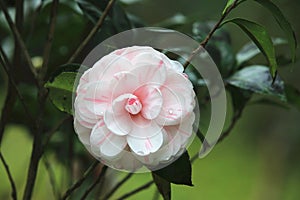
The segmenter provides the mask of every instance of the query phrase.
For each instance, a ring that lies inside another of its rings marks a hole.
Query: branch
[[[101,27],[102,26],[105,19],[113,5],[115,1],[116,0],[110,0],[107,5],[101,16],[97,22],[96,24],[88,35],[83,41],[70,58],[68,62],[68,63],[72,63],[87,44],[97,32]]]
[[[151,181],[150,181],[143,185],[124,195],[119,198],[118,199],[118,200],[122,200],[131,196],[145,189],[146,189],[151,186],[154,182],[152,179]]]
[[[52,129],[46,133],[46,137],[47,136],[44,143],[43,148],[44,149],[45,149],[54,133],[59,130],[60,127],[67,121],[73,117],[71,116],[67,115],[69,116],[67,116],[63,118],[55,125],[54,125]]]
[[[126,181],[132,177],[133,173],[129,173],[118,183],[105,195],[104,199],[108,199],[122,186]]]
[[[11,195],[13,200],[17,200],[17,192],[14,180],[13,179],[13,178],[9,169],[9,167],[4,158],[1,151],[0,152],[0,158],[3,164],[5,169],[11,185],[12,191]]]
[[[85,192],[80,199],[81,200],[87,199],[86,198],[90,192],[94,189],[97,184],[99,184],[102,179],[103,178],[108,167],[105,165],[103,165],[103,166],[100,173],[98,177],[95,181]]]
[[[66,198],[69,197],[72,193],[74,191],[79,187],[82,185],[82,184],[92,172],[98,165],[100,163],[97,161],[95,161],[87,170],[82,177],[69,188],[64,194],[61,199],[62,200],[68,199]]]
[[[223,132],[219,139],[218,138],[217,144],[223,141],[230,133],[235,126],[238,120],[241,116],[245,106],[244,107],[238,110],[233,117],[233,118],[230,125],[229,126],[225,132]]]
[[[58,199],[59,197],[59,193],[57,187],[56,188],[55,174],[51,166],[51,165],[45,155],[43,158],[43,159],[46,170],[48,173],[49,178],[52,189],[54,196],[54,197]]]
[[[25,99],[24,98],[18,89],[15,81],[10,69],[12,69],[12,67],[9,63],[8,59],[5,54],[1,46],[0,47],[0,63],[3,67],[8,77],[9,81],[14,88],[19,99],[29,119],[29,120],[33,121],[33,116],[32,116],[30,111],[28,107],[25,103]]]
[[[20,46],[21,51],[24,56],[27,63],[31,71],[35,78],[36,76],[37,78],[37,74],[36,69],[35,69],[31,60],[31,58],[28,52],[24,42],[16,26],[13,22],[11,18],[3,1],[4,0],[0,0],[0,8],[2,9],[9,26],[17,41]]]
[[[43,59],[43,63],[40,74],[41,79],[44,79],[45,76],[47,72],[49,59],[52,45],[53,41],[53,37],[55,29],[56,20],[59,1],[60,0],[53,0],[50,17],[50,25],[47,40],[44,48]],[[42,81],[44,80],[40,80]]]
[[[183,66],[185,68],[189,65],[194,56],[201,51],[201,49],[205,48],[208,42],[211,38],[217,29],[221,27],[220,26],[223,21],[228,15],[238,4],[238,0],[235,0],[233,4],[223,13],[221,17],[209,33],[203,41],[199,44],[198,48],[194,50],[187,60]]]

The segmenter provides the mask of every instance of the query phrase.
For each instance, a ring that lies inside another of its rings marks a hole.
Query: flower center
[[[128,98],[127,102],[125,106],[125,109],[130,113],[134,115],[139,113],[141,111],[142,107],[142,105],[139,99],[134,95],[131,96],[133,97]]]

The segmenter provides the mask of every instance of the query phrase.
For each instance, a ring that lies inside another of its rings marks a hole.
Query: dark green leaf
[[[298,90],[294,87],[290,85],[285,85],[285,90],[287,101],[290,104],[294,106],[300,111],[300,91]]]
[[[87,1],[81,0],[77,0],[77,3],[80,8],[83,12],[83,13],[93,24],[97,24],[96,23],[101,15],[102,13],[96,6],[91,3]]]
[[[154,181],[156,185],[158,190],[162,196],[163,196],[164,200],[170,200],[171,198],[171,186],[170,182],[167,181],[154,173],[152,173],[152,176]]]
[[[70,114],[72,114],[72,97],[74,90],[74,85],[77,74],[78,74],[77,71],[80,65],[72,64],[68,65],[65,65],[59,68],[60,69],[56,72],[54,74],[50,79],[45,85],[45,87],[49,89],[49,96],[53,104],[61,111],[66,112]]]
[[[260,51],[258,47],[252,42],[248,42],[250,43],[245,44],[240,51],[236,54],[236,58],[237,64],[238,66],[245,62],[249,61],[251,59],[260,53]],[[272,38],[273,45],[279,45],[286,44],[287,42],[287,41],[281,38],[274,38],[273,40]]]
[[[189,156],[187,152],[184,152],[176,161],[169,165],[168,166],[156,171],[153,171],[153,173],[159,176],[167,181],[171,183],[177,184],[181,184],[191,186],[193,186],[191,179],[191,164],[189,158]]]
[[[229,7],[230,7],[234,4],[235,0],[228,0],[226,5],[222,13],[223,14],[227,11]]]
[[[229,92],[231,96],[232,105],[234,110],[234,112],[236,112],[243,109],[244,108],[251,97],[252,95],[252,91],[248,91],[237,87],[233,87],[232,86],[228,87]]]
[[[264,66],[254,65],[255,66],[250,66],[243,69],[237,72],[227,80],[228,84],[229,84],[242,89],[251,91],[256,93],[263,94],[272,95],[278,97],[282,100],[285,100],[284,87],[284,83],[280,78],[278,75],[273,83],[272,82],[272,78],[269,73],[268,71],[268,67]]]
[[[185,24],[187,21],[187,17],[181,14],[182,13],[178,13],[174,15],[173,16],[158,23],[153,26],[159,27],[172,28],[173,28],[177,26]]]
[[[271,39],[266,29],[262,26],[254,22],[247,20],[239,18],[234,18],[223,23],[226,23],[231,22],[239,26],[252,40],[257,46],[264,55],[268,61],[270,66],[270,70],[272,77],[275,77],[276,72],[277,68],[277,64],[276,60],[274,47]]]
[[[274,3],[269,0],[254,0],[266,8],[271,12],[273,16],[276,20],[279,25],[284,32],[288,40],[290,45],[291,55],[293,62],[295,61],[296,53],[297,42],[296,39],[295,34],[291,25],[285,17],[281,11]]]

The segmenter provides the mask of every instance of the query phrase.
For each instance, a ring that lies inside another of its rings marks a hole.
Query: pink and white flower
[[[195,96],[192,85],[183,71],[183,67],[179,62],[171,60],[163,54],[150,47],[134,46],[116,50],[102,58],[83,74],[77,87],[74,105],[74,126],[80,140],[92,154],[106,164],[118,169],[122,169],[132,171],[144,165],[151,168],[159,167],[160,163],[165,163],[179,156],[184,150],[192,135],[192,127],[195,117],[193,110],[195,106]]]

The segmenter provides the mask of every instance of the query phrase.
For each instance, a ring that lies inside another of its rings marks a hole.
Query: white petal
[[[114,157],[121,153],[127,144],[126,139],[125,137],[122,137],[114,134],[107,129],[103,121],[99,121],[95,126],[92,131],[90,138],[90,142],[91,144],[92,150],[95,154],[99,156]]]
[[[130,98],[132,94],[125,94],[120,96],[116,99],[113,102],[112,108],[111,108],[105,111],[104,120],[106,125],[109,130],[118,135],[126,135],[131,131],[132,127],[132,121],[129,113],[125,110],[125,106],[127,102],[128,98]]]
[[[90,143],[90,139],[91,129],[89,129],[81,125],[75,117],[74,122],[74,129],[78,136],[80,141],[84,144],[89,145]]]
[[[138,125],[136,124],[134,125],[132,130],[128,136],[127,134],[127,140],[128,144],[133,151],[138,155],[144,156],[157,151],[161,146],[163,142],[163,135],[162,133],[163,129],[153,122],[145,126]]]
[[[184,68],[180,62],[171,60],[171,63],[172,69],[176,71],[177,72],[182,73],[184,70]]]

